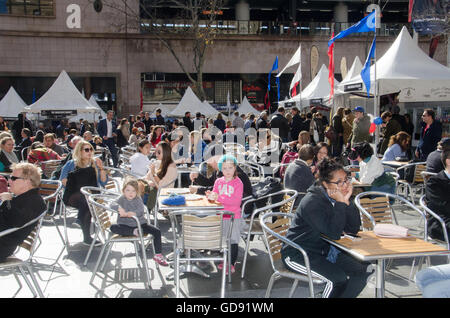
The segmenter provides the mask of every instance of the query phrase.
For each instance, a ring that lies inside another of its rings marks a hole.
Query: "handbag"
[[[325,137],[329,140],[331,141],[329,142],[334,142],[336,139],[336,133],[333,126],[329,126],[326,130],[325,133]]]
[[[63,202],[68,205],[69,198],[74,194],[79,193],[81,188],[85,186],[91,186],[96,187],[98,186],[97,181],[97,177],[95,169],[92,167],[85,168],[77,168],[69,173],[67,179],[66,185],[63,196]]]

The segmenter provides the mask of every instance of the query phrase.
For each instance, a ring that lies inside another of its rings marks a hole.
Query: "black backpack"
[[[253,196],[255,199],[274,193],[278,192],[284,189],[280,178],[266,177],[264,180],[253,186]],[[254,202],[255,208],[262,208],[268,204],[268,200],[269,199],[265,198]],[[273,204],[274,203],[279,202],[283,200],[283,194],[281,194],[271,198]]]

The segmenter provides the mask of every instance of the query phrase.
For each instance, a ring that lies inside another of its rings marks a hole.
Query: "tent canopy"
[[[328,78],[329,72],[327,67],[323,63],[321,67],[317,74],[307,87],[302,90],[301,94],[297,95],[289,100],[281,102],[279,103],[294,102],[301,102],[301,108],[310,106],[311,100],[316,99],[322,99],[321,104],[325,104],[329,100],[330,88],[330,83],[328,82]],[[334,82],[335,90],[336,90],[339,83],[335,78]]]
[[[77,110],[77,112],[95,112],[96,108],[81,94],[73,83],[66,71],[63,70],[48,91],[37,101],[26,108],[27,111],[34,113],[39,113],[44,110],[55,111],[66,111]]]
[[[78,122],[80,119],[84,119],[89,121],[90,122],[94,121],[98,122],[100,119],[100,115],[102,118],[106,118],[106,114],[103,109],[99,106],[94,96],[92,94],[89,100],[89,101],[89,102],[92,106],[96,108],[95,113],[81,113],[69,118],[70,123],[71,122]]]
[[[404,26],[400,33],[392,45],[380,59],[370,68],[371,83],[375,83],[375,65],[376,67],[376,77],[378,85],[378,95],[383,95],[400,92],[399,97],[399,102],[416,102],[439,101],[450,101],[450,69],[429,57],[423,50],[419,48],[410,35]],[[353,84],[363,83],[359,74],[346,83]],[[370,92],[373,96],[375,85],[371,84],[371,88]],[[363,84],[363,88],[361,92],[365,92],[365,85]],[[341,86],[340,89],[345,88]]]
[[[17,118],[18,114],[27,110],[25,108],[27,105],[14,89],[12,85],[7,93],[0,102],[0,116],[6,118]]]
[[[189,86],[186,90],[184,95],[177,106],[173,111],[169,113],[169,116],[178,117],[184,117],[185,113],[189,111],[192,114],[199,112],[203,114],[208,117],[208,116],[212,116],[217,115],[218,111],[210,105],[202,103],[194,93]]]
[[[356,56],[350,69],[347,74],[342,80],[338,86],[338,88],[335,93],[335,95],[337,95],[344,94],[343,87],[347,84],[356,76],[360,74],[363,67],[363,66],[358,56]]]
[[[243,99],[241,104],[237,110],[239,113],[240,114],[246,114],[251,113],[257,115],[258,115],[261,113],[255,109],[249,102],[246,96]]]

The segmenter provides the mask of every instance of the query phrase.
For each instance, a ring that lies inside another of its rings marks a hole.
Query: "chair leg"
[[[232,281],[231,264],[231,247],[229,242],[227,251],[228,255],[228,283],[231,283]],[[227,262],[224,262],[224,267],[225,269],[225,264],[227,264]]]
[[[34,274],[32,267],[30,264],[28,264],[26,265],[31,278],[37,292],[40,298],[45,298],[44,294],[43,294],[38,282]]]
[[[70,245],[68,237],[67,228],[66,211],[65,205],[64,205],[61,200],[60,210],[60,214],[62,214],[64,227],[65,239],[66,248],[68,253],[69,253],[69,245]]]
[[[174,277],[176,298],[179,298],[180,288],[179,283],[180,285],[179,279],[179,275],[180,275],[179,271],[180,261],[179,259],[180,255],[179,256],[180,251],[177,249],[176,249],[174,254],[175,260],[174,273]]]
[[[94,247],[96,241],[98,237],[98,231],[96,230],[94,237],[90,246],[87,254],[83,263],[84,266],[86,266],[91,254]]]
[[[28,286],[34,297],[37,297],[38,295],[35,290],[34,286],[33,285],[28,278],[26,273],[22,267],[23,266],[18,266],[20,272],[25,281]]]
[[[225,264],[230,264],[231,262],[231,261],[227,259],[228,250],[224,251],[223,252],[223,263],[224,265],[222,269],[222,277],[221,288],[220,297],[223,298],[225,297],[225,289],[226,275],[226,271]],[[228,266],[229,270],[228,272],[229,276],[230,277],[231,277],[231,273],[230,268],[232,266]]]
[[[147,280],[147,284],[145,286],[146,290],[147,289],[151,287],[150,275],[147,260],[147,256],[145,246],[145,244],[142,238],[141,237],[141,241],[142,257],[143,257],[142,261],[146,276]],[[138,254],[138,252],[136,248],[136,254]],[[137,247],[137,243],[136,246]]]
[[[100,270],[101,271],[103,272],[104,270],[104,268],[106,264],[106,262],[111,252],[114,242],[109,242],[108,248],[107,248],[105,256],[104,255],[103,260]]]
[[[272,274],[270,279],[268,285],[265,296],[265,298],[269,298],[270,296],[271,291],[274,283],[277,278],[277,276],[278,276],[276,272]]]
[[[56,221],[54,217],[55,216],[51,216],[52,221],[55,226],[55,227],[62,242],[65,248],[66,247],[67,247],[66,241],[65,240],[62,234],[59,229],[58,224],[57,226]]]
[[[92,274],[90,281],[91,284],[96,274],[102,257],[106,248],[109,244],[109,242],[107,242],[102,248],[100,254],[98,258]]]
[[[250,231],[249,231],[246,242],[245,252],[244,254],[244,258],[242,266],[241,274],[241,278],[244,278],[245,274],[246,265],[248,253],[250,242]]]
[[[133,242],[135,249],[135,253],[137,265],[139,267],[141,267],[140,261],[139,252],[138,246],[136,241]]]

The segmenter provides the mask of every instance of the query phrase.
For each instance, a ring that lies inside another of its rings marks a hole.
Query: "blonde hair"
[[[92,158],[89,162],[83,162],[82,157],[82,153],[84,146],[88,146],[93,150],[92,152],[93,154],[94,149],[90,143],[84,140],[80,140],[76,145],[74,150],[73,151],[73,158],[75,162],[75,165],[81,168],[86,168],[84,167],[92,166],[96,168],[93,157]]]
[[[198,145],[200,140],[202,140],[202,133],[198,131],[194,131],[190,132],[190,137],[193,137],[194,140],[193,141],[190,148],[191,148],[192,152],[192,153],[196,153]]]
[[[4,146],[5,144],[8,140],[12,140],[14,143],[14,140],[12,136],[4,136],[4,137],[0,139],[0,142],[1,146]]]
[[[42,170],[38,167],[33,164],[25,162],[19,162],[21,163],[16,163],[12,164],[11,169],[14,170],[20,170],[22,171],[21,176],[22,178],[30,180],[30,182],[33,188],[37,188],[40,187]]]

